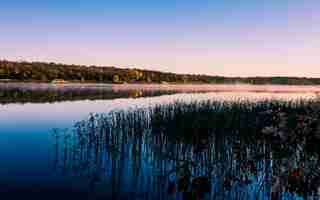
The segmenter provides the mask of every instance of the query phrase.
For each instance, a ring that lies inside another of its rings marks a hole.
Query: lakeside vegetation
[[[179,102],[142,109],[127,111],[117,111],[106,114],[92,114],[86,119],[75,124],[74,128],[70,130],[53,130],[53,134],[56,139],[55,168],[62,173],[70,175],[81,175],[88,178],[92,187],[98,186],[102,182],[108,185],[113,185],[109,192],[113,194],[126,191],[129,187],[123,183],[132,183],[133,191],[129,191],[131,195],[140,195],[145,193],[150,198],[161,195],[163,199],[167,199],[176,192],[182,192],[185,199],[204,199],[204,194],[209,195],[208,199],[294,199],[299,196],[308,199],[320,198],[320,146],[320,101],[316,99],[299,101],[265,101],[253,102],[241,101],[235,102],[205,101],[189,103]],[[127,172],[127,176],[122,176],[122,170]]]
[[[231,77],[215,76],[201,75],[179,74],[137,69],[125,69],[113,67],[70,65],[54,63],[36,62],[15,62],[3,60],[0,60],[0,82],[20,81],[41,82],[51,82],[55,80],[61,80],[71,82],[82,82],[89,83],[87,82],[102,83],[185,83],[234,84],[240,83],[245,84],[271,84],[294,85],[311,85],[320,84],[320,78],[283,77]]]

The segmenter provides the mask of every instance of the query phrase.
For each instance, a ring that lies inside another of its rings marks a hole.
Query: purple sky
[[[314,0],[210,0],[163,0],[159,1],[143,0],[111,0],[107,1],[101,0],[90,1],[86,0],[11,0],[0,3],[0,58],[11,60],[44,61],[74,64],[101,65],[123,67],[134,67],[173,72],[236,76],[268,76],[272,75],[320,77],[320,0]]]

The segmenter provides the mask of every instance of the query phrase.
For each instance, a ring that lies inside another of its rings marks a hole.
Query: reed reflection
[[[296,102],[266,101],[254,102],[221,102],[216,101],[185,103],[179,102],[167,105],[160,105],[150,108],[127,111],[118,111],[105,114],[92,114],[86,119],[75,124],[72,130],[54,130],[56,154],[54,165],[57,172],[67,176],[78,176],[87,177],[89,194],[94,195],[111,195],[114,200],[123,195],[127,195],[135,199],[139,198],[148,199],[296,199],[300,198],[309,199],[319,198],[320,191],[320,169],[319,156],[320,128],[319,101],[310,101]]]

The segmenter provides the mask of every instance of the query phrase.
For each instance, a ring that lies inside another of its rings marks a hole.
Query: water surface
[[[267,99],[296,100],[317,98],[320,88],[313,86],[239,86],[179,85],[175,86],[165,85],[85,85],[77,84],[73,85],[25,84],[0,84],[0,91],[0,167],[0,192],[9,195],[25,194],[35,198],[74,197],[85,199],[111,198],[116,199],[183,199],[182,195],[178,193],[172,196],[168,195],[168,178],[163,178],[158,170],[168,170],[176,164],[167,159],[155,159],[155,147],[144,138],[139,141],[128,136],[128,140],[122,147],[120,158],[109,149],[94,162],[105,162],[98,165],[80,163],[77,169],[69,168],[72,163],[79,162],[86,159],[79,158],[75,161],[68,157],[63,162],[63,157],[57,156],[57,151],[63,152],[66,145],[61,144],[62,137],[56,139],[55,130],[62,134],[65,128],[67,133],[72,131],[77,124],[83,120],[88,122],[92,113],[106,114],[116,110],[134,110],[140,108],[145,108],[172,103],[177,101],[186,102],[211,100],[224,101],[237,101],[241,100],[254,101]],[[162,148],[169,152],[173,144],[166,140],[161,142],[165,144]],[[199,176],[205,175],[205,170],[201,168],[195,173]],[[104,170],[91,169],[98,166],[104,166]],[[75,145],[78,141],[67,141]],[[132,148],[140,152],[133,153]],[[56,147],[58,139],[60,147]],[[241,197],[245,199],[250,197]]]

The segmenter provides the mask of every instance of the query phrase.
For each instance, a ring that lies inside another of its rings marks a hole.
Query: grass
[[[266,175],[263,184],[267,187],[271,178],[277,179],[288,191],[297,193],[304,196],[315,191],[317,181],[320,176],[319,158],[320,148],[320,101],[316,99],[300,101],[260,101],[256,102],[242,101],[233,102],[217,101],[196,101],[191,103],[177,102],[166,105],[159,105],[144,109],[138,109],[130,111],[117,111],[105,114],[91,114],[87,119],[77,123],[69,136],[70,142],[64,140],[64,144],[69,144],[70,150],[64,150],[63,159],[65,164],[68,159],[75,169],[86,169],[92,167],[93,171],[102,168],[101,164],[97,167],[100,157],[111,157],[112,163],[126,159],[130,159],[135,165],[135,174],[139,174],[142,159],[147,159],[148,163],[158,169],[163,176],[168,176],[172,173],[177,173],[181,169],[193,176],[218,177],[224,192],[227,188],[224,180],[247,183],[251,181],[243,179],[245,173],[252,173],[256,176]]]

